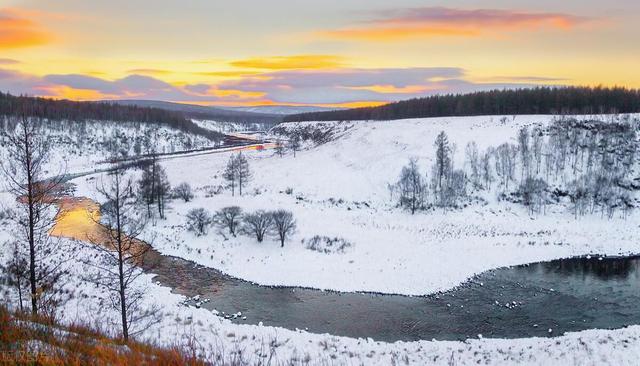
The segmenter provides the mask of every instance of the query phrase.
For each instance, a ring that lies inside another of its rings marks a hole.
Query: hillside
[[[563,174],[551,172],[544,207],[522,204],[520,170],[515,170],[507,181],[496,169],[502,166],[496,153],[491,153],[490,168],[493,176],[491,185],[482,189],[468,181],[461,197],[446,207],[441,207],[437,197],[429,191],[425,208],[412,215],[398,205],[398,192],[391,189],[410,158],[417,158],[420,175],[427,175],[430,188],[435,157],[434,142],[440,131],[445,131],[453,147],[452,165],[472,179],[465,149],[473,140],[481,154],[513,146],[521,129],[548,131],[558,122],[554,116],[491,116],[439,118],[372,122],[325,122],[280,125],[274,130],[286,139],[292,132],[315,127],[324,138],[314,142],[313,137],[304,143],[306,148],[295,156],[289,151],[281,158],[268,150],[246,152],[253,174],[247,193],[242,197],[232,196],[221,176],[229,154],[174,159],[163,162],[172,183],[188,182],[198,194],[192,202],[174,202],[166,222],[157,228],[155,245],[162,253],[183,257],[259,284],[309,287],[342,291],[362,291],[422,295],[453,288],[478,273],[503,266],[595,253],[612,255],[635,252],[636,244],[627,222],[637,217],[638,211],[628,212],[616,203],[594,202],[592,209],[578,215],[568,193],[571,170]],[[187,210],[203,206],[210,212],[235,204],[246,212],[282,208],[292,211],[297,220],[297,230],[283,250],[272,241],[259,245],[249,236],[229,237],[221,230],[212,230],[208,236],[194,237],[184,225]],[[342,239],[351,245],[344,253],[328,255],[310,250],[305,245],[316,235]],[[579,122],[584,118],[595,126],[610,120],[611,116],[578,117]],[[636,165],[627,179],[635,179]],[[83,182],[78,182],[80,194],[84,194]]]
[[[0,303],[0,364],[26,365],[30,364],[47,365],[128,365],[153,364],[176,365],[206,365],[203,361],[199,360],[192,355],[188,355],[185,349],[176,347],[166,348],[139,342],[130,342],[126,344],[120,339],[116,339],[98,330],[78,324],[68,326],[62,325],[43,317],[32,317],[28,315],[11,312]]]
[[[284,117],[284,122],[309,121],[368,120],[385,120],[453,116],[546,114],[586,114],[609,113],[631,113],[640,112],[640,90],[615,87],[611,88],[595,87],[539,87],[534,89],[496,90],[463,94],[436,95],[428,97],[397,102],[377,107],[361,108],[337,111],[298,114]]]
[[[156,108],[174,112],[179,112],[190,118],[205,120],[212,120],[224,122],[231,122],[247,124],[258,124],[263,125],[266,129],[278,123],[282,120],[282,116],[272,113],[266,113],[250,111],[236,110],[213,107],[160,101],[142,100],[117,100],[109,102],[120,105],[146,107]]]
[[[23,96],[14,96],[10,94],[0,93],[0,116],[10,117],[22,116],[35,117],[47,120],[80,122],[103,121],[119,122],[120,126],[142,123],[154,124],[158,127],[164,127],[174,129],[186,133],[198,135],[214,141],[218,140],[222,137],[219,133],[199,127],[189,119],[185,118],[184,114],[178,111],[171,111],[157,108],[115,104],[106,102],[82,102]]]
[[[143,235],[160,253],[192,260],[188,265],[198,273],[205,272],[200,265],[216,268],[235,277],[263,285],[300,286],[323,289],[423,295],[454,288],[481,272],[505,266],[586,254],[621,255],[637,252],[637,211],[625,213],[618,207],[610,218],[601,202],[595,205],[595,211],[574,217],[574,203],[553,188],[564,188],[562,174],[550,179],[549,200],[545,212],[533,212],[517,198],[521,170],[516,170],[508,188],[497,178],[489,190],[468,186],[467,195],[454,207],[439,207],[430,195],[428,204],[413,215],[398,204],[397,194],[389,190],[412,157],[418,158],[421,175],[434,176],[431,169],[436,157],[433,141],[444,130],[455,147],[452,155],[454,168],[469,171],[465,148],[473,140],[482,154],[506,143],[516,144],[522,127],[541,132],[546,141],[554,141],[554,128],[564,125],[576,127],[583,139],[585,131],[607,131],[607,125],[616,127],[611,134],[596,134],[596,142],[614,135],[617,144],[635,143],[637,139],[620,139],[616,131],[629,132],[621,127],[639,124],[638,116],[576,116],[565,121],[552,116],[503,116],[414,119],[397,121],[285,123],[270,132],[283,140],[302,135],[302,147],[295,155],[289,150],[281,157],[270,150],[246,150],[241,153],[248,158],[253,177],[242,197],[232,195],[221,175],[232,152],[176,157],[160,161],[173,187],[184,181],[191,185],[196,196],[188,202],[176,199],[170,202],[164,219],[155,219]],[[242,313],[246,320],[203,307],[198,287],[187,294],[167,287],[149,272],[137,279],[135,286],[144,290],[143,306],[163,309],[157,320],[137,339],[165,346],[200,344],[214,364],[219,351],[228,357],[242,356],[229,364],[270,364],[264,361],[273,356],[272,364],[485,364],[584,364],[593,358],[609,360],[603,364],[632,364],[638,353],[638,327],[594,330],[522,339],[496,339],[471,333],[466,341],[426,340],[390,343],[272,326],[264,315],[253,309]],[[210,213],[233,204],[245,212],[282,208],[292,211],[298,226],[283,248],[272,234],[261,243],[243,232],[234,237],[215,225],[200,237],[188,229],[187,216],[189,210],[203,207]],[[107,325],[117,324],[118,313],[110,309],[110,294],[83,279],[97,269],[81,264],[99,253],[91,245],[62,240],[74,258],[64,265],[69,272],[66,285],[75,295],[59,312],[66,322],[83,319]],[[76,197],[100,198],[95,191],[96,183],[109,176],[99,173],[73,179]],[[6,261],[11,230],[7,214],[0,230],[1,261]],[[212,288],[240,303],[250,301],[223,284],[210,281]],[[307,301],[292,287],[282,297],[291,302]],[[6,207],[16,204],[15,198],[3,193],[0,198]],[[342,248],[322,244],[322,237],[345,244]],[[629,169],[629,178],[637,177],[637,164]],[[177,271],[180,282],[188,283],[190,278]],[[309,246],[315,236],[321,237],[321,245]],[[128,173],[137,178],[141,171],[133,170]],[[567,157],[574,156],[570,149],[565,149]],[[364,299],[376,295],[358,294]],[[15,291],[6,298],[16,299]],[[507,309],[516,316],[518,310]]]

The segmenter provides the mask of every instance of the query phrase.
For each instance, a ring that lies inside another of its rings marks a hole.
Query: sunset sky
[[[547,0],[507,1],[330,0],[318,1],[271,0],[267,1],[169,0],[0,0],[0,91],[83,100],[110,99],[150,99],[209,105],[301,105],[350,106],[371,105],[432,94],[545,84],[562,85],[616,85],[640,88],[640,1]]]

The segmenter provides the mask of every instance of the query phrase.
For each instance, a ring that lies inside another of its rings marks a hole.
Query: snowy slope
[[[176,255],[218,268],[233,275],[265,284],[296,285],[347,291],[362,290],[410,294],[423,294],[455,286],[474,274],[490,268],[586,253],[618,254],[637,251],[637,214],[625,221],[621,219],[603,220],[598,214],[575,220],[564,206],[554,207],[548,216],[531,218],[523,207],[490,199],[488,206],[475,206],[446,214],[432,211],[412,216],[398,209],[389,199],[386,184],[396,180],[400,169],[410,157],[418,157],[425,171],[433,158],[433,141],[439,130],[445,130],[459,147],[456,157],[458,166],[462,163],[462,148],[469,139],[475,139],[481,148],[514,140],[518,126],[535,123],[547,124],[551,117],[522,116],[503,124],[500,117],[446,118],[381,122],[358,122],[328,143],[280,158],[271,151],[246,151],[254,175],[246,197],[233,197],[227,192],[206,198],[210,187],[222,184],[220,173],[231,153],[224,153],[163,160],[173,186],[187,180],[196,190],[197,198],[191,203],[172,201],[167,221],[159,221],[147,234],[159,233],[153,245],[164,253]],[[270,327],[233,324],[205,310],[182,306],[183,298],[153,283],[150,276],[144,276],[136,285],[148,288],[145,304],[162,306],[164,317],[145,333],[144,337],[165,344],[184,344],[195,338],[201,346],[226,352],[239,351],[253,364],[273,353],[274,363],[344,364],[365,365],[413,364],[562,365],[635,365],[640,355],[640,327],[634,326],[617,330],[595,330],[568,334],[557,338],[499,339],[480,339],[457,342],[422,341],[388,343],[315,334]],[[198,238],[184,229],[184,216],[191,207],[204,207],[212,211],[231,204],[239,205],[246,210],[282,208],[292,209],[298,222],[298,231],[283,249],[272,239],[260,244],[248,237],[231,238],[213,229],[208,236]],[[117,320],[117,314],[105,310],[107,295],[80,281],[85,268],[78,266],[71,268],[75,279],[70,285],[86,295],[66,305],[63,319],[70,321],[81,319],[108,323],[105,319]],[[300,241],[316,234],[344,237],[354,245],[343,254],[325,254],[307,250]],[[74,181],[78,186],[78,195],[95,196],[94,183],[83,176]],[[69,242],[77,257],[89,257],[95,254],[92,250]],[[0,231],[0,244],[11,236],[6,221]],[[0,198],[7,205],[14,201],[4,193]]]
[[[118,151],[119,156],[134,156],[149,153],[153,148],[157,154],[168,153],[214,146],[214,142],[202,136],[188,133],[174,129],[146,123],[121,123],[105,121],[70,122],[60,121],[45,121],[42,129],[43,139],[50,144],[50,163],[47,170],[51,174],[57,174],[64,165],[67,173],[75,173],[91,169],[111,156],[114,150]]]
[[[229,191],[206,198],[209,188],[225,184],[220,175],[231,153],[171,159],[163,162],[172,183],[188,182],[196,189],[197,199],[188,203],[173,201],[166,221],[158,221],[154,246],[164,253],[184,257],[258,284],[298,286],[345,291],[366,291],[414,295],[422,295],[455,287],[478,273],[499,267],[585,254],[617,255],[637,252],[637,226],[628,224],[639,218],[637,213],[626,220],[620,218],[602,219],[598,213],[575,220],[566,207],[560,205],[549,208],[547,215],[530,217],[525,207],[487,197],[488,205],[477,204],[444,214],[439,210],[411,215],[399,209],[390,199],[387,185],[394,182],[409,158],[417,157],[425,172],[433,160],[433,139],[442,130],[447,131],[450,140],[461,147],[473,138],[481,149],[514,140],[517,130],[524,125],[549,123],[551,116],[520,116],[516,118],[484,117],[421,119],[385,122],[358,122],[333,141],[298,153],[295,159],[290,152],[282,158],[275,156],[273,151],[247,151],[254,177],[243,197],[232,197]],[[248,236],[231,237],[222,230],[212,230],[207,236],[197,237],[185,230],[185,216],[190,208],[203,207],[212,212],[230,205],[238,205],[245,211],[284,208],[293,211],[299,228],[282,249],[273,237],[261,244]],[[309,250],[301,243],[317,235],[342,238],[353,245],[345,253],[328,255]],[[464,163],[459,147],[455,160],[458,167]],[[91,194],[81,189],[78,194]]]

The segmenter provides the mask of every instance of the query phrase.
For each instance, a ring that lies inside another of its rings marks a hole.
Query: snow
[[[73,122],[48,121],[49,127],[42,129],[46,141],[51,145],[49,173],[56,175],[62,168],[70,173],[91,170],[111,156],[109,146],[111,141],[118,141],[118,150],[127,147],[124,151],[127,156],[132,156],[149,153],[149,149],[154,148],[156,152],[160,154],[201,148],[213,146],[213,142],[206,138],[198,135],[188,134],[172,128],[162,127],[146,123],[130,123],[103,121]],[[150,141],[154,141],[153,146]]]
[[[453,288],[479,272],[498,267],[583,254],[616,255],[637,252],[638,213],[626,219],[606,220],[595,214],[575,220],[564,206],[556,206],[547,216],[530,217],[523,207],[489,198],[487,206],[476,205],[454,212],[431,211],[412,216],[393,206],[386,185],[393,182],[409,157],[417,157],[425,172],[432,160],[435,135],[443,129],[458,146],[457,165],[462,165],[462,147],[473,138],[481,149],[515,139],[517,129],[523,125],[548,123],[552,117],[534,115],[503,118],[501,116],[423,119],[386,122],[358,122],[331,142],[280,158],[271,151],[246,151],[254,176],[244,197],[233,197],[227,192],[206,198],[207,188],[223,183],[219,175],[231,153],[197,154],[162,160],[173,186],[186,180],[197,190],[194,202],[172,201],[165,220],[158,220],[146,235],[157,236],[153,246],[164,254],[179,256],[247,280],[266,285],[289,285],[348,291],[365,291],[417,295]],[[463,342],[427,341],[386,343],[256,325],[234,324],[209,311],[183,305],[186,298],[154,283],[152,275],[143,275],[135,284],[145,289],[145,306],[162,308],[163,317],[143,334],[143,338],[169,345],[184,344],[195,338],[212,356],[216,352],[241,351],[250,364],[272,357],[274,365],[295,360],[301,363],[371,365],[408,364],[567,365],[635,365],[640,357],[640,325],[614,330],[592,330],[562,335],[553,333],[554,338],[492,339],[481,337]],[[273,237],[261,244],[246,236],[232,237],[220,230],[211,230],[207,236],[196,237],[184,229],[184,217],[190,208],[204,207],[211,211],[234,204],[246,210],[285,208],[294,212],[299,228],[282,249]],[[64,321],[82,320],[106,325],[117,324],[117,315],[101,304],[108,303],[108,295],[81,280],[90,269],[71,264],[70,286],[83,295],[66,304],[62,312]],[[317,235],[342,238],[353,245],[341,253],[321,253],[307,249],[301,242]],[[78,196],[95,197],[93,176],[75,179]],[[67,243],[77,259],[93,257],[97,250],[71,242]],[[10,228],[3,221],[0,244],[10,238]],[[4,205],[13,204],[14,200],[3,192],[0,196]],[[80,156],[74,168],[88,166]]]
[[[454,288],[477,274],[495,268],[587,254],[618,255],[637,253],[637,228],[638,212],[627,218],[601,219],[599,214],[574,219],[565,206],[550,207],[545,216],[530,216],[524,207],[488,197],[488,205],[477,204],[444,214],[439,210],[411,215],[397,208],[390,199],[387,184],[395,181],[401,168],[410,157],[417,157],[424,170],[431,165],[435,135],[443,129],[459,147],[474,139],[481,149],[515,139],[516,133],[520,126],[549,123],[551,116],[519,116],[506,119],[499,117],[473,117],[426,119],[380,122],[358,122],[334,140],[314,148],[280,158],[271,151],[246,151],[254,176],[243,197],[232,197],[229,191],[207,198],[208,187],[222,185],[221,173],[230,153],[173,158],[162,162],[172,183],[188,182],[196,190],[196,198],[188,203],[173,201],[166,220],[158,221],[149,237],[155,237],[154,246],[164,254],[179,256],[258,284],[296,286],[342,291],[362,291],[409,295],[422,295]],[[261,244],[248,236],[232,237],[223,230],[211,230],[207,236],[197,237],[186,231],[184,215],[192,208],[203,207],[212,212],[231,205],[238,205],[246,212],[282,208],[293,211],[298,227],[296,232],[281,249],[274,237]],[[329,255],[307,249],[303,242],[317,235],[341,238],[353,245],[344,252]],[[461,148],[457,148],[457,166],[463,165]]]

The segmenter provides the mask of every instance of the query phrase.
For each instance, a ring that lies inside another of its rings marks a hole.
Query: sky
[[[219,106],[288,105],[310,105],[336,107],[358,107],[436,94],[540,85],[598,85],[640,88],[640,1],[548,0],[429,1],[407,0],[328,0],[320,1],[286,0],[180,0],[0,0],[0,91],[77,100],[126,99],[146,99]]]

